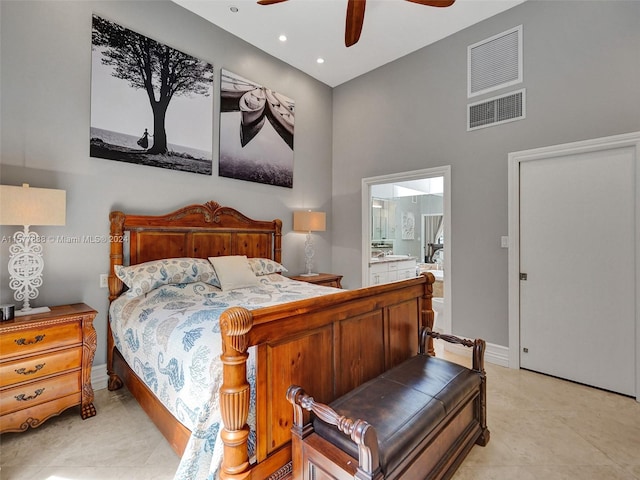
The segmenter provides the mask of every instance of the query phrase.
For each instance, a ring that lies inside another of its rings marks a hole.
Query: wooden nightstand
[[[319,273],[318,275],[312,276],[301,276],[301,275],[289,277],[294,280],[302,281],[315,284],[339,288],[342,288],[341,283],[342,275],[337,275],[325,273]]]
[[[37,427],[49,418],[75,405],[81,405],[81,415],[83,419],[94,416],[96,412],[93,403],[94,395],[91,383],[91,370],[98,339],[92,322],[98,313],[84,303],[52,307],[50,312],[16,317],[12,320],[0,322],[0,433],[25,431],[30,427]]]

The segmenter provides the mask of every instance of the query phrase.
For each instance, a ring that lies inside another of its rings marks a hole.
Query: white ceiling
[[[363,29],[359,42],[348,48],[344,46],[344,36],[347,0],[289,0],[285,2],[266,6],[258,5],[256,0],[172,0],[176,3],[204,18],[210,22],[332,87],[338,85],[448,36],[469,26],[517,5],[526,0],[457,0],[451,7],[439,8],[420,5],[401,0],[367,0]],[[289,40],[282,42],[277,37],[284,33]],[[326,61],[320,65],[316,61],[319,56]],[[238,11],[233,13],[230,7],[236,7]]]

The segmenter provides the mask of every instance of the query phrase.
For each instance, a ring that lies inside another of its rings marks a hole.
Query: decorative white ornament
[[[13,236],[14,243],[9,247],[10,256],[8,267],[10,278],[9,287],[14,290],[14,297],[16,301],[23,301],[23,308],[15,315],[39,312],[43,311],[42,308],[34,309],[30,306],[29,300],[36,299],[39,293],[38,288],[42,286],[43,282],[42,275],[44,264],[42,253],[42,246],[39,241],[39,236],[34,232],[29,230],[29,225],[24,225],[24,231],[17,231]],[[45,311],[50,311],[45,306]]]

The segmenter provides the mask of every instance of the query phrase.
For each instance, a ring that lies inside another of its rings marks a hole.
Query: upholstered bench
[[[316,402],[298,386],[291,386],[286,394],[294,409],[294,418],[292,451],[294,479],[401,479],[406,480],[450,478],[474,444],[486,445],[489,439],[489,431],[486,425],[486,385],[483,361],[485,342],[481,340],[470,341],[425,330],[421,334],[420,353],[326,405]],[[473,365],[472,369],[423,353],[427,335],[473,348]]]

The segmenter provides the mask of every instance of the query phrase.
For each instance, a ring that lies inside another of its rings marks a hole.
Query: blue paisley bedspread
[[[278,274],[260,276],[259,285],[224,292],[218,288],[202,282],[183,284],[164,285],[144,295],[133,297],[124,294],[111,303],[109,319],[116,347],[130,366],[173,415],[192,432],[175,476],[175,480],[216,479],[222,459],[223,445],[218,434],[222,426],[219,404],[219,389],[222,383],[222,365],[220,358],[222,343],[218,319],[222,312],[231,306],[242,306],[250,310],[333,293],[341,290],[291,280]],[[251,347],[247,364],[247,376],[252,389],[248,423],[250,428],[249,443],[249,456],[253,455],[256,442],[255,425],[255,359]]]

